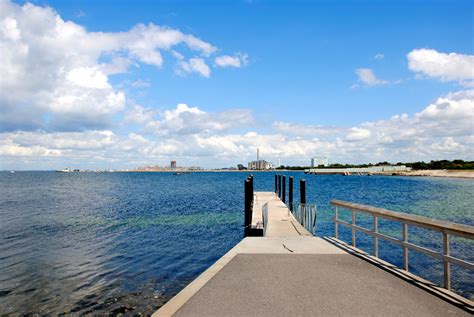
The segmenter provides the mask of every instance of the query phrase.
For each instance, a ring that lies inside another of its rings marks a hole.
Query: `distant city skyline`
[[[124,169],[150,165],[169,166],[174,159],[180,166],[200,166],[204,168],[235,167],[255,160],[258,147],[260,159],[275,164],[309,166],[312,157],[330,157],[330,162],[345,163],[409,162],[448,159],[474,160],[474,50],[473,43],[474,3],[470,1],[398,1],[389,3],[377,1],[243,1],[136,1],[132,2],[60,1],[0,1],[0,169],[25,170],[56,169],[67,167],[85,169]]]

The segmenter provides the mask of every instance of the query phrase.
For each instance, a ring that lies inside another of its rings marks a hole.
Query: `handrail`
[[[335,216],[333,219],[335,223],[335,238],[338,239],[338,225],[343,225],[352,229],[352,246],[356,247],[356,231],[361,231],[374,237],[374,256],[378,258],[378,239],[380,238],[399,245],[403,248],[404,270],[408,271],[408,259],[409,255],[408,250],[411,249],[444,261],[444,288],[451,290],[451,275],[450,264],[452,263],[469,269],[474,271],[474,263],[451,256],[450,251],[449,237],[452,235],[474,240],[474,226],[458,224],[446,221],[438,220],[426,217],[399,212],[392,211],[380,208],[338,200],[332,200],[331,205],[335,207]],[[443,237],[443,252],[437,252],[421,246],[408,242],[408,224],[435,230],[442,233]],[[402,223],[402,239],[398,239],[378,232],[378,218],[383,218]],[[373,230],[356,225],[356,211],[373,215]],[[352,219],[351,223],[338,219],[338,207],[351,210],[352,215]]]
[[[362,212],[379,215],[381,218],[391,219],[395,221],[408,223],[442,232],[447,232],[458,236],[462,236],[471,239],[474,237],[474,227],[472,226],[454,223],[447,221],[439,220],[431,218],[399,212],[392,211],[381,208],[337,200],[332,200],[330,204],[344,208],[353,209]]]

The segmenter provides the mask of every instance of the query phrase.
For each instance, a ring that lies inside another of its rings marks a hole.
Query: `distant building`
[[[264,160],[260,160],[256,161],[252,161],[248,163],[248,169],[253,170],[266,170],[271,169],[273,168],[273,164]]]
[[[176,160],[175,162],[174,160],[170,162],[170,165],[171,169],[176,169],[177,167],[177,165]]]
[[[312,158],[311,159],[311,167],[317,167],[321,165],[326,166],[328,166],[329,165],[327,157],[314,157]]]
[[[242,164],[238,164],[237,166],[238,170],[243,170],[248,169]]]

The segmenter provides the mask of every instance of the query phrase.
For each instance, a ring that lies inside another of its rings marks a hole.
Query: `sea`
[[[13,173],[0,171],[0,315],[9,314],[21,315],[28,314],[52,315],[73,314],[111,314],[150,315],[240,241],[243,237],[243,190],[247,172],[199,172],[179,175],[163,172],[142,172],[66,173],[22,171]],[[281,172],[295,179],[295,202],[298,203],[299,179],[306,179],[307,203],[317,205],[316,236],[334,236],[332,198],[474,226],[474,181],[470,179],[386,176],[307,175],[301,172]],[[438,284],[442,284],[442,262],[410,250],[410,271]],[[474,273],[453,265],[452,284],[454,290],[464,296],[473,299],[474,289]],[[430,230],[409,228],[409,241],[440,251],[442,239],[441,235]],[[474,263],[474,241],[460,238],[452,238],[451,254]],[[401,247],[381,240],[379,252],[381,258],[400,267],[403,262]],[[274,172],[255,172],[254,177],[255,191],[274,191]],[[401,224],[382,220],[379,225],[380,232],[401,238]],[[363,233],[357,233],[357,246],[372,253],[372,239]],[[340,227],[340,238],[350,243],[350,231]],[[371,228],[370,219],[358,216],[357,223]],[[349,219],[349,213],[341,212],[343,218]]]

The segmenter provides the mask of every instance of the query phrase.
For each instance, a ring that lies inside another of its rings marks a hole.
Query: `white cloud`
[[[237,54],[233,56],[225,55],[218,56],[216,57],[214,62],[216,67],[230,67],[239,68],[247,65],[248,63],[248,55],[244,53],[237,53]]]
[[[218,50],[215,46],[196,37],[178,30],[153,24],[139,24],[125,32],[90,32],[80,25],[70,21],[65,21],[51,7],[42,7],[27,3],[22,6],[8,1],[0,1],[0,74],[0,126],[3,131],[42,129],[76,130],[109,128],[113,123],[114,116],[125,109],[127,98],[124,92],[111,84],[110,75],[129,72],[132,67],[147,64],[160,68],[164,65],[163,52],[182,50],[181,57],[176,60],[185,72],[198,74],[208,78],[212,73],[206,61]],[[193,54],[190,59],[185,54]]]
[[[356,69],[356,73],[358,76],[359,81],[364,85],[368,86],[372,86],[383,85],[390,83],[388,81],[377,78],[373,71],[371,69],[367,68],[358,68],[360,69]]]
[[[474,79],[474,56],[454,53],[442,53],[432,49],[416,49],[407,54],[409,69],[417,74],[439,79],[443,81],[458,81],[462,83],[465,81],[471,81],[466,83],[467,86],[472,85],[472,81]]]
[[[171,159],[178,159],[182,165],[225,166],[246,162],[254,157],[256,149],[260,149],[261,157],[277,163],[280,158],[283,164],[309,164],[308,158],[323,153],[331,158],[331,162],[343,162],[356,163],[386,161],[407,161],[441,159],[471,159],[474,152],[473,122],[474,118],[474,90],[464,90],[441,97],[414,115],[400,114],[384,120],[365,122],[350,128],[342,127],[326,127],[280,122],[274,122],[272,131],[262,133],[251,131],[254,120],[248,110],[230,110],[214,113],[182,104],[159,113],[137,105],[132,109],[135,113],[135,120],[149,129],[140,133],[136,132],[121,135],[108,130],[100,130],[80,132],[13,132],[0,134],[0,152],[4,169],[14,165],[17,157],[27,157],[31,159],[48,158],[56,163],[48,168],[59,168],[78,162],[76,166],[84,169],[89,164],[102,167],[128,167],[159,163],[166,164]]]
[[[196,57],[192,58],[191,57],[188,61],[182,60],[178,61],[178,66],[177,73],[181,75],[183,75],[186,73],[197,73],[204,77],[209,78],[211,73],[210,67],[205,63],[204,59]]]
[[[17,144],[9,143],[11,144],[6,144],[0,145],[0,156],[8,157],[9,156],[15,157],[32,156],[41,156],[39,157],[48,156],[60,156],[61,152],[56,150],[52,150],[42,147],[35,145],[28,147],[24,147]]]
[[[154,133],[158,135],[186,135],[200,133],[206,133],[221,132],[252,125],[254,121],[251,111],[246,109],[235,109],[212,113],[205,112],[196,107],[190,107],[185,104],[179,104],[175,109],[165,110],[160,119],[150,121],[145,123],[146,131]]]
[[[153,120],[157,113],[158,112],[151,109],[148,109],[140,105],[133,105],[126,111],[123,120],[124,123],[127,124],[131,123],[132,124],[144,124],[149,122]]]
[[[350,133],[347,136],[347,140],[352,141],[360,141],[369,139],[371,136],[371,131],[367,129],[356,127],[354,127],[350,129]]]
[[[377,53],[374,57],[375,60],[380,60],[384,59],[384,54],[381,53]]]
[[[80,67],[71,70],[66,76],[66,79],[78,86],[88,88],[104,89],[111,88],[110,84],[108,83],[108,79],[106,75],[97,68],[91,67]]]

